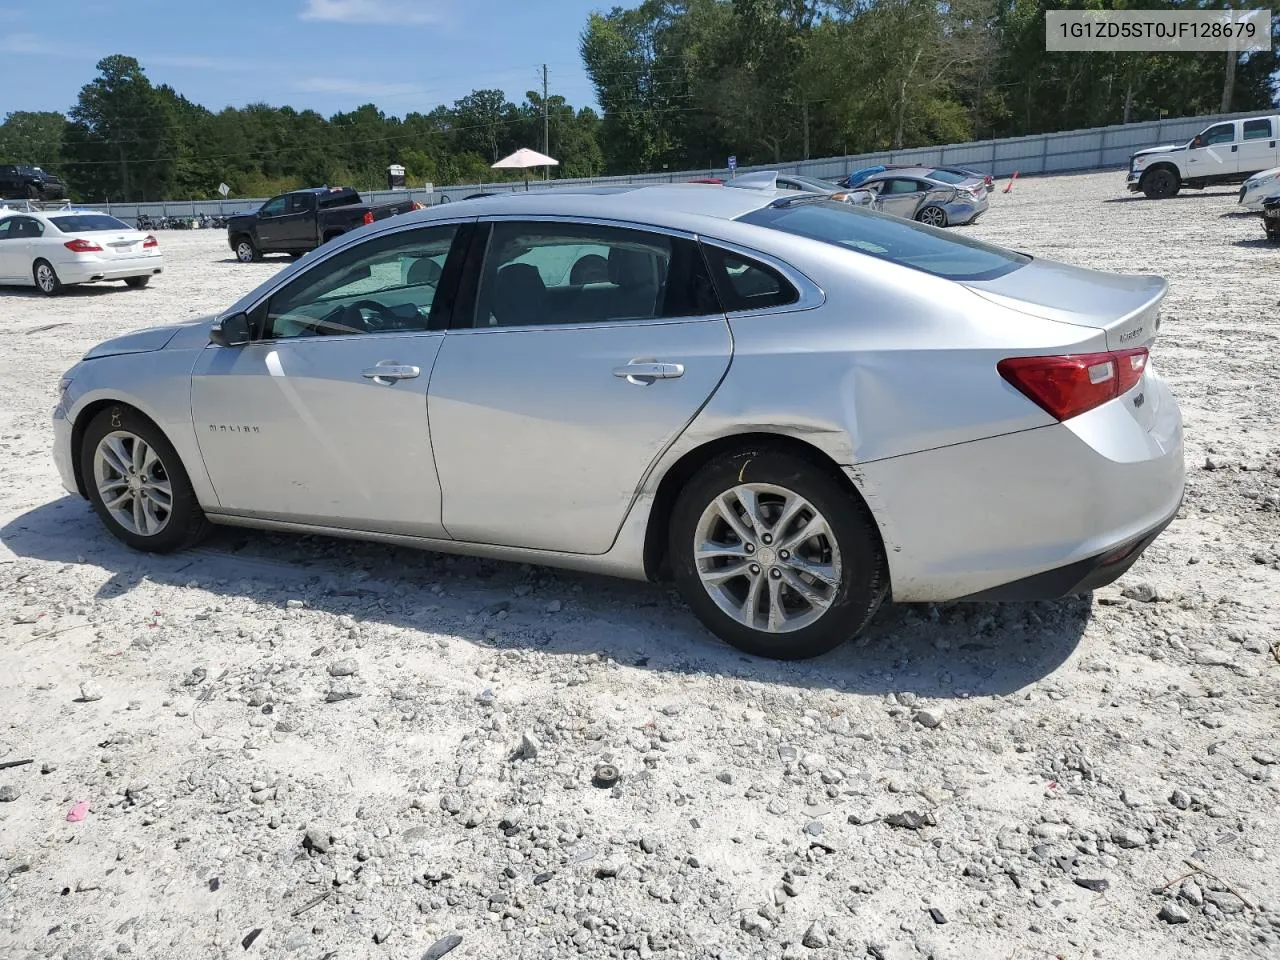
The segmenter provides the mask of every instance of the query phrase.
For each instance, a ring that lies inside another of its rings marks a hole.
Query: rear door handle
[[[414,365],[402,364],[395,361],[380,361],[376,366],[362,370],[362,376],[378,383],[388,384],[394,381],[415,378],[420,375],[420,368]]]
[[[684,364],[674,363],[646,361],[632,361],[626,364],[613,368],[613,376],[627,379],[629,383],[641,384],[647,384],[659,379],[674,379],[684,376]]]

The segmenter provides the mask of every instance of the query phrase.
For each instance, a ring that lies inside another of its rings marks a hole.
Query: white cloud
[[[306,5],[300,16],[304,20],[352,23],[409,25],[430,23],[439,20],[432,0],[306,0]]]
[[[377,98],[422,95],[426,92],[423,88],[413,84],[401,83],[384,83],[329,77],[313,77],[295,83],[294,88],[303,92],[354,95],[360,97]]]
[[[250,61],[200,56],[173,55],[139,56],[142,66],[146,68],[152,65],[199,70],[234,72],[248,71],[260,69],[261,65]]]
[[[0,53],[19,55],[66,55],[66,48],[60,49],[54,44],[34,34],[28,33],[13,33],[0,38]]]

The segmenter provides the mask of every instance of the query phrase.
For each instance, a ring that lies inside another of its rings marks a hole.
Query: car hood
[[[1280,166],[1260,172],[1248,178],[1245,182],[1246,187],[1251,188],[1272,180],[1280,180]]]
[[[1131,155],[1132,157],[1145,156],[1156,154],[1172,152],[1185,149],[1185,144],[1173,144],[1169,145],[1165,145],[1134,151]]]
[[[194,346],[207,341],[209,327],[214,317],[206,316],[193,321],[143,329],[101,342],[87,352],[82,359],[87,360],[117,355],[152,352],[170,347]]]
[[[1105,330],[1110,350],[1150,343],[1159,325],[1157,307],[1168,291],[1168,282],[1157,275],[1131,275],[1098,271],[1049,260],[1034,260],[1022,267],[992,280],[965,282],[966,287],[986,299],[1022,313],[1062,322]]]

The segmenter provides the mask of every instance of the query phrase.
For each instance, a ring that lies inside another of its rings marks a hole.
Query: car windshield
[[[53,217],[49,220],[61,233],[79,233],[103,231],[131,231],[135,229],[115,218],[104,214],[81,214]]]
[[[945,234],[935,228],[834,201],[819,201],[761,208],[737,218],[742,222],[770,228],[817,240],[951,280],[987,280],[1012,272],[1032,260],[1028,256],[968,238]]]
[[[960,184],[971,178],[954,171],[943,169],[933,169],[926,175],[931,179],[949,184]]]

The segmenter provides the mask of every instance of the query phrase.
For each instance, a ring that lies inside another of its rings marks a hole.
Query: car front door
[[[283,240],[285,235],[289,196],[285,195],[271,199],[260,208],[257,226],[258,245],[261,250],[276,251],[284,249]]]
[[[588,554],[608,552],[646,473],[713,393],[727,369],[732,354],[731,332],[693,238],[551,218],[484,222],[478,228],[452,328],[445,336],[427,397],[432,439],[443,495],[442,524],[455,540]],[[576,262],[602,256],[608,264],[607,282],[571,283]]]
[[[1275,117],[1242,121],[1242,137],[1238,150],[1238,174],[1251,175],[1280,165],[1280,153],[1277,149],[1277,134]]]
[[[913,179],[897,177],[886,180],[880,191],[880,209],[887,213],[906,219],[912,219],[925,192],[919,183]]]
[[[1239,121],[1232,121],[1214,125],[1204,131],[1193,140],[1186,159],[1187,167],[1186,179],[1211,179],[1234,175],[1239,171]]]
[[[41,239],[45,228],[41,222],[31,217],[18,215],[10,217],[0,225],[7,228],[0,235],[0,274],[6,281],[28,284],[34,283],[33,266],[36,255],[34,247]]]
[[[449,224],[418,227],[377,235],[322,259],[249,311],[252,342],[237,346],[210,346],[201,354],[192,377],[192,416],[202,456],[223,512],[329,527],[430,537],[441,537],[439,488],[432,457],[425,396],[448,316],[449,259],[464,228]]]
[[[316,199],[313,194],[300,193],[289,195],[286,211],[278,220],[275,226],[278,236],[278,242],[281,249],[303,251],[314,247],[316,243],[316,226],[315,215]]]

